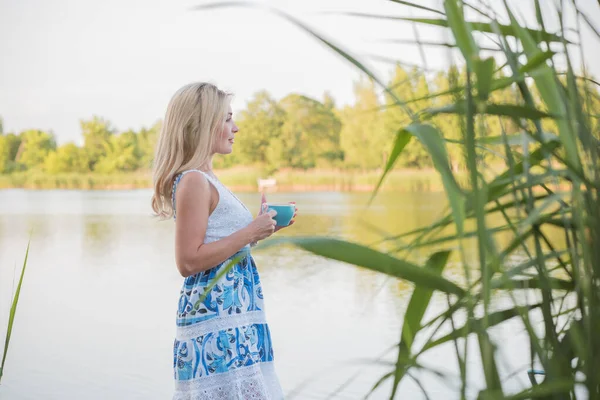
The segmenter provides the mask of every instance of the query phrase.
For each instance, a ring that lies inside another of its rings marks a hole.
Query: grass
[[[11,305],[8,324],[7,329],[2,359],[0,366],[0,384],[4,371],[5,363],[8,351],[13,327],[20,295],[20,293],[25,273],[29,251],[29,244],[28,244],[18,285],[13,298]]]
[[[20,173],[4,174],[0,174],[0,189],[16,188],[37,189],[79,189],[83,190],[102,189],[134,189],[151,187],[152,183],[151,175],[148,173],[127,173],[107,175],[75,173],[61,174],[48,174],[41,172],[18,172]]]
[[[85,174],[50,174],[30,172],[31,173],[16,173],[8,175],[0,175],[0,189],[15,188],[38,189],[116,190],[151,188],[152,180],[150,173],[123,173],[111,175]],[[330,169],[310,170],[300,170],[286,169],[279,171],[272,176],[277,180],[279,191],[317,191],[324,190],[347,191],[370,191],[374,189],[380,177],[381,171],[354,171]],[[431,170],[401,170],[391,172],[382,189],[382,190],[399,192],[414,191],[438,191],[443,189],[440,180],[435,171]],[[236,167],[232,168],[216,171],[221,180],[229,187],[239,192],[244,191],[250,191],[255,192],[258,188],[258,178],[265,178],[261,173],[261,169],[254,167]]]

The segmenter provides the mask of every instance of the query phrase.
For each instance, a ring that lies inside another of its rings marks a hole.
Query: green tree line
[[[67,143],[57,147],[55,136],[52,132],[32,129],[23,131],[18,134],[0,132],[0,173],[8,173],[26,171],[43,171],[51,174],[64,173],[83,173],[96,172],[106,174],[118,172],[129,172],[137,170],[150,168],[157,136],[160,128],[160,122],[149,128],[143,128],[138,131],[129,130],[118,134],[109,121],[96,116],[89,120],[82,120],[80,124],[83,137],[83,146],[78,146],[73,143]]]
[[[270,172],[285,168],[307,169],[316,168],[330,168],[372,170],[385,166],[398,127],[406,125],[417,111],[453,103],[457,88],[464,84],[464,72],[453,68],[428,77],[416,69],[408,70],[397,65],[388,83],[391,92],[382,93],[370,80],[360,80],[354,84],[354,105],[338,108],[330,95],[325,93],[321,101],[298,94],[290,94],[278,101],[265,91],[257,92],[236,118],[240,128],[233,155],[215,158],[215,168],[226,168],[238,165],[258,165]],[[40,171],[51,174],[66,173],[96,173],[107,174],[150,169],[156,141],[161,125],[160,121],[148,128],[118,132],[108,120],[95,116],[91,119],[79,121],[83,138],[81,147],[71,142],[58,147],[53,133],[40,130],[28,130],[18,133],[4,133],[0,122],[0,174],[23,171]],[[460,140],[463,127],[459,116],[452,114],[442,114],[430,117],[430,122],[438,126],[446,135],[450,160],[455,171],[464,169],[464,155],[460,153],[461,146],[452,144]],[[431,166],[431,160],[426,151],[416,140],[407,146],[397,165],[405,168],[426,169]],[[518,131],[518,124],[486,116],[479,121],[483,128],[480,134],[498,138],[504,130],[509,135]],[[517,95],[513,86],[492,93],[492,101],[499,104],[513,102]],[[549,131],[553,131],[553,120],[544,125]],[[392,98],[392,94],[404,103],[402,107]],[[491,155],[495,146],[501,146],[490,141]]]

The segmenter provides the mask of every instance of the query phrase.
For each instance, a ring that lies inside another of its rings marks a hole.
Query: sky
[[[258,90],[266,90],[278,100],[294,91],[321,100],[326,91],[333,96],[338,106],[353,103],[353,86],[361,74],[351,65],[297,26],[262,7],[235,7],[195,10],[195,6],[212,3],[202,0],[0,0],[0,110],[5,132],[19,132],[26,129],[51,130],[59,143],[81,142],[80,120],[99,116],[107,119],[120,131],[150,126],[163,117],[170,97],[180,86],[193,81],[209,81],[235,94],[233,112],[240,111]],[[386,39],[415,39],[415,28],[411,23],[358,18],[340,15],[347,11],[372,13],[407,17],[432,16],[386,0],[255,0],[254,4],[275,7],[286,12],[342,46],[356,56],[386,82],[390,77],[394,64],[371,57],[376,55],[408,64],[415,64],[434,70],[446,68],[450,62],[458,60],[457,55],[443,48],[428,48],[423,59],[417,46],[385,43]],[[584,29],[584,46],[587,66],[596,77],[600,77],[600,53],[600,40]],[[449,42],[448,33],[443,30],[418,26],[417,31],[421,40]],[[595,0],[578,0],[594,21],[600,21],[600,7]],[[532,0],[519,0],[525,21],[533,23],[529,12]],[[441,9],[441,0],[418,1],[418,3]],[[552,0],[541,0],[549,5]]]

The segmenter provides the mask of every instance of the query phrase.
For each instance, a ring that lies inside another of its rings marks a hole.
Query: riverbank
[[[147,189],[152,187],[152,179],[150,171],[107,175],[93,174],[49,174],[41,172],[26,172],[0,175],[0,189],[16,188],[35,189],[115,190]],[[381,171],[356,171],[329,169],[316,169],[312,170],[281,170],[269,177],[275,179],[276,186],[265,189],[271,192],[339,191],[344,192],[366,192],[371,191],[376,187],[381,175]],[[441,180],[434,170],[394,170],[389,174],[381,189],[402,192],[419,191],[437,191],[442,190]],[[262,175],[259,169],[239,167],[215,171],[221,181],[233,190],[239,192],[255,192],[259,191],[258,180],[268,178]]]

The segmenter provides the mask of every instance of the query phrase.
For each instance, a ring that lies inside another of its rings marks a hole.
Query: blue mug
[[[293,218],[295,211],[295,204],[275,204],[267,203],[267,211],[274,210],[278,213],[274,218],[276,222],[276,226],[288,226]]]

